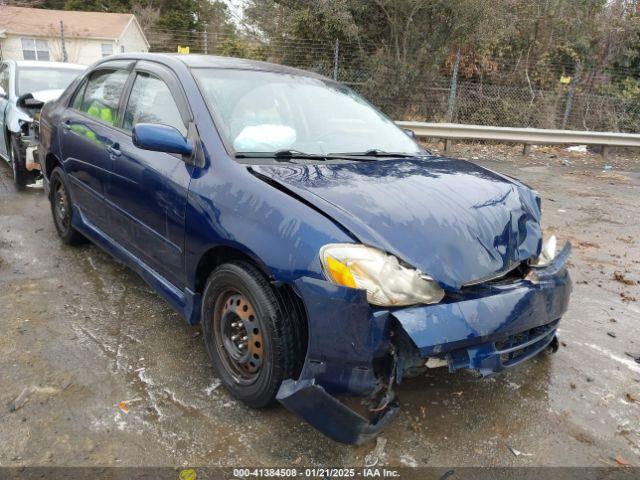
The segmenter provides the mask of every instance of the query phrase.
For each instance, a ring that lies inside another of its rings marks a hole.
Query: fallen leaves
[[[616,282],[617,281],[626,285],[632,286],[637,284],[639,283],[635,280],[630,279],[626,277],[625,273],[620,271],[615,271],[613,274],[613,278]]]
[[[630,303],[628,302],[633,302],[637,301],[637,298],[628,294],[625,292],[620,292],[620,296],[623,302]]]

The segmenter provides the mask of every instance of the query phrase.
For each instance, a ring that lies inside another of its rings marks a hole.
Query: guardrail
[[[516,143],[520,143],[524,145],[523,155],[528,155],[531,145],[559,144],[580,145],[594,145],[602,147],[601,153],[603,157],[607,156],[609,147],[615,146],[620,147],[640,147],[640,135],[623,133],[578,131],[525,128],[517,128],[471,125],[447,123],[435,123],[404,121],[398,121],[397,124],[403,128],[413,130],[418,137],[440,138],[445,140],[445,151],[450,151],[452,139],[488,140]]]

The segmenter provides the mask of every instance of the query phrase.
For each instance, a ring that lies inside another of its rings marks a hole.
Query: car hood
[[[55,89],[53,90],[46,90],[30,92],[34,99],[38,100],[44,103],[58,99],[64,90],[60,89]]]
[[[522,261],[537,256],[541,250],[540,201],[538,194],[517,181],[462,160],[430,157],[418,159],[388,160],[334,164],[293,164],[252,166],[251,170],[257,175],[290,191],[341,225],[361,242],[385,250],[436,279],[446,289],[460,289],[463,285],[477,282],[506,273]]]

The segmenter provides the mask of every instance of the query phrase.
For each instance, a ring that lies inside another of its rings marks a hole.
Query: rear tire
[[[302,320],[290,304],[291,300],[278,293],[259,269],[244,261],[236,261],[218,266],[210,276],[204,290],[202,309],[202,322],[205,344],[218,377],[234,397],[255,408],[261,408],[273,403],[282,381],[297,374],[303,359],[305,345],[302,345]]]
[[[63,171],[60,167],[56,167],[51,174],[49,182],[50,186],[50,200],[51,210],[55,227],[58,234],[63,243],[70,245],[76,245],[86,242],[85,237],[72,226],[72,222],[74,213],[73,204],[69,194]]]
[[[10,140],[10,161],[13,173],[13,181],[17,190],[23,190],[27,184],[33,183],[33,177],[30,172],[26,170],[25,163],[25,159],[21,152],[18,138],[12,134]]]

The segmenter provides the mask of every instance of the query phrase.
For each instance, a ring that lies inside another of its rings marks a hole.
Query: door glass
[[[139,73],[135,80],[124,115],[123,128],[130,131],[137,123],[151,123],[172,126],[186,136],[187,131],[177,106],[167,85],[157,77],[144,73]]]
[[[84,92],[87,84],[87,80],[85,79],[77,90],[73,99],[72,105],[71,105],[73,109],[80,110],[82,106]]]
[[[87,84],[80,110],[110,125],[115,123],[120,96],[129,73],[123,70],[114,70],[110,71],[99,71],[92,75]]]

